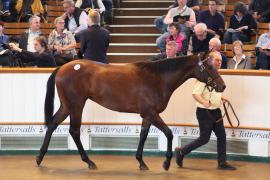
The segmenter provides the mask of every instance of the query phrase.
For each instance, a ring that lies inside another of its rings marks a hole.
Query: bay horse
[[[200,81],[204,82],[220,93],[226,88],[224,82],[216,70],[212,65],[212,59],[206,52],[205,59],[198,55],[179,57],[152,62],[143,62],[129,63],[125,65],[120,65],[104,64],[87,60],[77,60],[70,62],[55,70],[50,76],[47,83],[47,88],[44,111],[45,111],[45,122],[47,129],[45,137],[38,156],[36,158],[37,165],[40,165],[48,148],[49,143],[53,132],[60,123],[70,116],[70,127],[69,132],[76,144],[82,160],[87,163],[89,169],[96,169],[97,167],[94,162],[89,159],[82,145],[80,138],[80,132],[82,113],[87,98],[111,110],[130,113],[138,113],[142,118],[142,123],[139,142],[136,155],[139,165],[140,170],[149,170],[148,166],[144,162],[142,157],[144,144],[148,134],[151,125],[155,126],[164,133],[167,139],[167,147],[166,158],[163,164],[165,170],[169,169],[172,156],[172,142],[173,136],[172,132],[158,114],[164,111],[173,92],[177,88],[189,78],[196,78]],[[57,89],[60,101],[60,106],[57,112],[53,116],[54,108],[55,84]]]

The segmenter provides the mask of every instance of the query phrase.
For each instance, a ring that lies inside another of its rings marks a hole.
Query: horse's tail
[[[48,126],[50,122],[51,122],[53,118],[54,106],[55,88],[55,77],[59,68],[58,68],[53,71],[53,72],[50,76],[47,82],[47,88],[45,100],[44,112],[45,116],[45,125]]]

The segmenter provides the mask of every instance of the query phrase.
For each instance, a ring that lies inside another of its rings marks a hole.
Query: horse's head
[[[223,80],[219,74],[216,67],[213,65],[214,57],[210,55],[212,54],[206,53],[202,53],[198,54],[198,63],[196,67],[195,73],[195,77],[200,81],[206,83],[206,86],[210,87],[216,91],[219,92],[223,92],[226,87],[226,86]]]

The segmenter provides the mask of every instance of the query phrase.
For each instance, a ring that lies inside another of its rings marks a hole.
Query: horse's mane
[[[153,61],[137,62],[133,64],[137,66],[137,67],[143,70],[147,70],[156,73],[160,73],[173,72],[181,67],[183,67],[185,63],[189,62],[187,61],[193,61],[191,60],[195,57],[193,56],[180,56],[182,57],[169,58],[156,61]]]

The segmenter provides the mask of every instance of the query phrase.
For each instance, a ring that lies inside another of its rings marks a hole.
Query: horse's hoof
[[[36,156],[36,162],[38,166],[41,164],[42,160],[43,159],[39,156]]]
[[[164,161],[163,166],[164,170],[168,171],[170,167],[170,161]]]
[[[88,168],[93,170],[98,168],[97,167],[94,163],[92,163],[88,165]]]
[[[146,166],[148,165],[140,165],[139,169],[140,167],[140,170],[145,171],[150,169]]]

